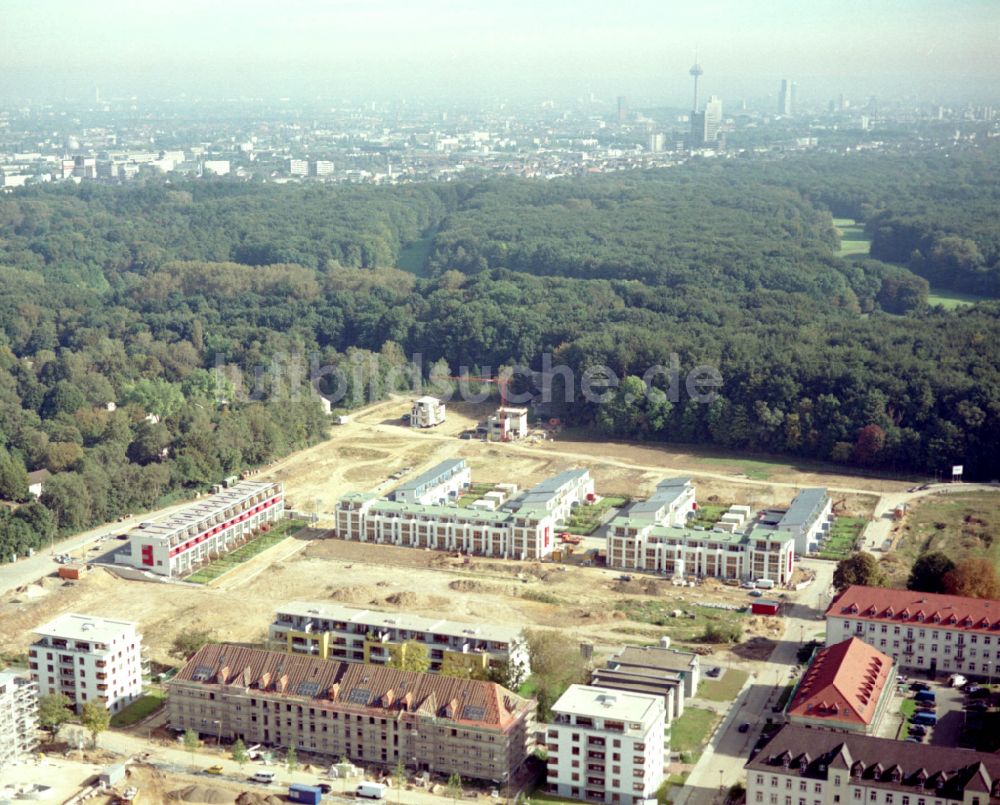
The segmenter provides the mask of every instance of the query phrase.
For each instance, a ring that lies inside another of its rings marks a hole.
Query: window
[[[877,791],[875,790],[871,790],[873,791],[870,791],[869,799],[873,802],[877,800]]]
[[[758,802],[763,802],[763,794],[761,791],[757,791],[755,795],[755,801]]]
[[[800,782],[799,790],[803,792],[807,791],[807,784],[805,780],[801,781]]]
[[[815,783],[814,786],[814,793],[818,794],[822,792],[822,787],[821,783]]]
[[[763,775],[757,773],[756,778],[756,784],[759,785],[763,785],[764,779],[763,780]]]

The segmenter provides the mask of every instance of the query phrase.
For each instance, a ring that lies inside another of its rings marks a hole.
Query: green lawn
[[[112,717],[110,722],[112,727],[119,728],[131,726],[141,721],[164,706],[166,702],[166,694],[163,690],[153,688],[145,690],[143,696]]]
[[[867,255],[870,251],[870,238],[866,235],[863,224],[858,224],[854,219],[840,218],[834,218],[833,223],[841,232],[841,246],[836,255],[843,257],[861,254]]]
[[[582,504],[574,509],[569,518],[565,521],[564,528],[574,534],[586,536],[592,534],[601,524],[609,508],[622,508],[629,500],[624,497],[607,496],[593,504]]]
[[[986,297],[982,297],[970,294],[942,289],[931,289],[928,295],[928,305],[933,306],[940,305],[946,309],[950,310],[975,304],[986,300]]]
[[[479,499],[485,494],[491,491],[495,488],[494,484],[486,483],[472,483],[463,495],[457,500],[458,506],[465,507]]]
[[[693,755],[698,754],[707,742],[712,730],[721,717],[713,711],[692,706],[685,708],[684,714],[673,722],[670,729],[670,750]]]
[[[909,736],[910,718],[916,711],[916,703],[914,699],[908,698],[902,701],[900,707],[900,712],[903,717],[903,722],[899,736],[899,739],[904,740]]]
[[[518,695],[524,698],[532,698],[534,695],[538,687],[538,679],[533,675],[527,678],[521,685],[517,691]]]
[[[722,677],[718,679],[704,678],[700,684],[697,693],[698,697],[714,701],[726,702],[731,701],[736,697],[742,688],[749,675],[746,671],[729,669],[725,672]]]
[[[709,622],[721,625],[742,624],[745,612],[716,609],[689,603],[683,600],[623,600],[616,603],[614,608],[626,614],[629,619],[637,622],[646,623],[661,627],[661,634],[665,634],[675,640],[691,642],[700,638]],[[672,616],[675,609],[686,613],[678,617]]]
[[[689,526],[697,525],[709,528],[715,525],[728,510],[728,505],[716,505],[714,504],[702,505],[700,503],[694,517],[689,522]]]
[[[402,270],[420,277],[427,276],[427,262],[433,247],[436,232],[431,232],[425,236],[409,243],[401,248],[397,260],[397,266]]]
[[[303,528],[307,522],[303,520],[283,520],[269,532],[260,535],[219,559],[200,569],[185,579],[189,582],[201,584],[207,583],[219,577],[233,568],[286,539],[289,535]]]
[[[856,542],[863,530],[867,521],[862,518],[837,517],[831,527],[829,537],[824,543],[822,549],[819,553],[820,558],[838,560],[845,558],[852,553]]]

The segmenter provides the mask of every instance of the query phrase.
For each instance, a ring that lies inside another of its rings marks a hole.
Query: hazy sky
[[[0,97],[90,98],[98,85],[104,97],[126,94],[154,97],[186,91],[190,96],[413,97],[472,99],[502,95],[512,100],[624,94],[640,102],[682,105],[690,102],[689,68],[696,47],[704,71],[703,90],[729,99],[773,96],[782,76],[798,81],[801,99],[822,102],[840,90],[852,94],[918,93],[923,98],[995,100],[1000,93],[1000,0],[618,0],[209,0],[0,0]]]

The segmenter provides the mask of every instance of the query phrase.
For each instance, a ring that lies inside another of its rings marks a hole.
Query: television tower
[[[693,111],[697,113],[698,107],[698,79],[703,74],[703,70],[697,62],[697,56],[696,56],[694,65],[690,68],[689,73],[694,79],[694,90]]]

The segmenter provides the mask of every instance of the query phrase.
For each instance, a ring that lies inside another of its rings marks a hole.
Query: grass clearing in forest
[[[957,308],[973,305],[979,302],[986,301],[987,298],[970,294],[942,289],[931,289],[928,294],[927,302],[929,306],[935,306],[939,305],[948,310],[953,310]]]
[[[858,255],[869,255],[871,240],[865,232],[864,226],[853,219],[845,218],[833,218],[833,224],[841,233],[841,246],[836,255],[843,257]]]

